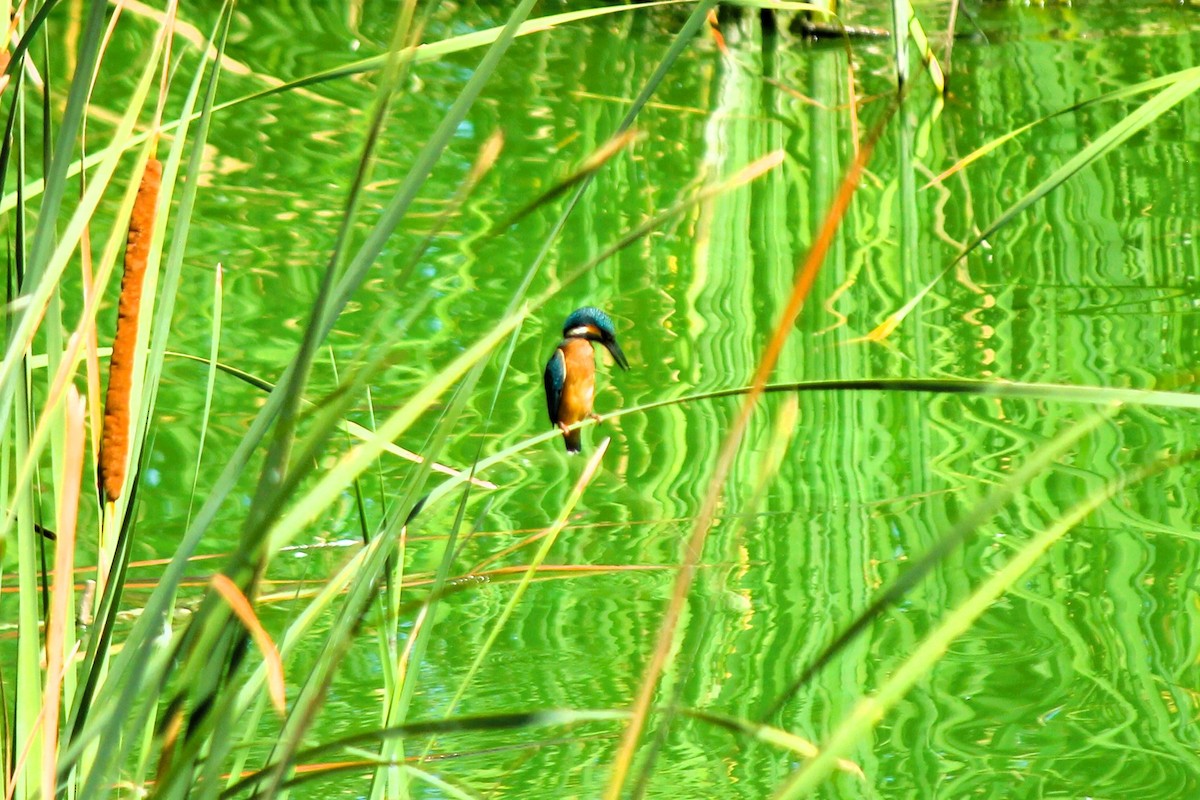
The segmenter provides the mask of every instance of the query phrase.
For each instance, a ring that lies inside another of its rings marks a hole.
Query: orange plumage
[[[622,369],[628,369],[628,362],[616,341],[613,323],[604,312],[592,307],[585,307],[572,313],[564,326],[563,338],[548,362],[544,374],[544,380],[548,412],[551,423],[562,430],[568,454],[581,451],[581,431],[567,429],[589,417],[599,418],[593,413],[595,386],[595,359],[592,342],[600,343],[609,351]]]

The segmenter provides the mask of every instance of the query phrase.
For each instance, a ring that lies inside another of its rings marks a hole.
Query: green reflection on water
[[[938,188],[922,187],[948,164],[1005,131],[1098,93],[1196,63],[1197,22],[1179,8],[1115,3],[1038,9],[988,3],[975,13],[985,38],[961,40],[954,51],[950,99],[935,120],[918,90],[888,128],[776,373],[783,380],[905,376],[988,378],[1141,387],[1190,371],[1197,358],[1195,312],[1198,114],[1194,98],[1037,205],[942,280],[883,347],[860,339],[940,271],[977,231],[1134,105],[1114,104],[1055,119]],[[763,35],[757,15],[728,15],[725,59],[708,38],[689,51],[637,125],[647,135],[597,175],[531,290],[537,293],[695,184],[720,178],[778,146],[790,154],[786,167],[705,207],[604,263],[524,328],[497,414],[485,430],[494,366],[444,460],[455,465],[515,443],[546,428],[539,372],[570,309],[596,303],[611,312],[634,369],[622,374],[602,357],[598,412],[747,382],[852,151],[845,52]],[[974,628],[854,755],[867,781],[835,777],[827,797],[1189,796],[1200,789],[1195,703],[1200,616],[1196,609],[1195,479],[1181,470],[1140,485],[1088,521]],[[768,396],[752,421],[683,622],[690,663],[671,666],[665,687],[683,681],[683,703],[753,720],[872,596],[1038,444],[1078,416],[1062,404],[975,398],[833,393],[799,396],[799,431],[761,505],[747,506],[781,400]],[[428,302],[396,347],[402,358],[373,388],[377,413],[384,413],[490,326],[553,223],[558,208],[544,208],[495,239],[483,235],[605,142],[668,45],[675,11],[577,25],[519,41],[330,343],[344,375],[365,329]],[[594,481],[551,555],[551,564],[645,566],[535,583],[460,707],[466,714],[548,707],[621,708],[630,703],[653,644],[680,552],[736,400],[664,407],[608,423],[607,469]],[[289,359],[332,242],[371,97],[370,75],[239,107],[213,125],[211,163],[184,276],[186,293],[205,298],[216,261],[226,266],[223,359],[271,380]],[[1183,412],[1130,410],[1102,429],[840,656],[772,722],[818,741],[894,669],[935,622],[1006,558],[1009,547],[1126,466],[1196,441],[1197,425]],[[619,729],[594,723],[563,737],[544,732],[443,737],[439,749],[467,754],[431,768],[510,797],[595,796],[603,785]],[[378,52],[391,21],[365,14],[361,22],[301,3],[297,14],[248,3],[230,57],[285,80]],[[792,757],[694,721],[676,720],[648,788],[653,797],[764,797],[794,768]],[[201,367],[175,361],[163,386],[135,559],[167,556],[185,524],[198,417],[203,401]],[[490,513],[459,559],[462,571],[554,518],[579,470],[555,441],[497,469]],[[413,718],[438,717],[512,587],[497,580],[447,600],[422,670]],[[479,57],[469,53],[419,67],[413,89],[397,102],[370,197],[382,200]],[[366,635],[339,675],[315,737],[328,738],[375,723],[380,687],[377,647]],[[497,126],[507,142],[496,170],[433,246],[402,294],[394,279]],[[208,452],[230,451],[260,396],[222,376]],[[867,97],[889,91],[891,44],[856,43],[856,93]],[[421,519],[409,547],[410,571],[432,570],[453,509],[443,506]],[[311,551],[271,577],[318,580],[343,562],[350,547]],[[435,32],[499,25],[498,11],[469,5],[434,15]],[[365,485],[369,515],[377,519],[409,467],[391,462]],[[210,324],[200,303],[176,325],[176,349],[205,354]],[[349,500],[311,534],[315,542],[356,536]],[[262,87],[253,77],[233,77],[222,86],[236,95]],[[285,601],[263,615],[277,631],[291,616]],[[860,124],[874,124],[887,102],[866,103]],[[352,776],[340,788],[357,796],[367,784]],[[204,549],[224,553],[232,542],[213,537]],[[276,730],[263,723],[264,750]]]

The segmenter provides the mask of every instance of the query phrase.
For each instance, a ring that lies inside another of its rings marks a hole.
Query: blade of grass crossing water
[[[705,710],[681,708],[679,713],[753,738],[770,746],[788,750],[803,758],[810,759],[819,755],[820,751],[814,743],[785,730],[771,726],[739,719]],[[860,779],[865,779],[862,769],[854,762],[844,759],[837,759],[836,768]]]
[[[820,381],[769,384],[763,388],[764,393],[824,391],[910,391],[1046,401],[1102,406],[1114,403],[1123,403],[1129,405],[1200,410],[1200,395],[1175,392],[1012,382],[930,379],[868,379],[844,381]],[[611,419],[666,407],[748,394],[752,387],[737,387],[647,403],[616,410],[607,415]],[[481,473],[561,434],[557,429],[547,431],[514,444],[483,459],[476,467]],[[427,507],[440,502],[464,480],[463,476],[448,479],[434,488],[426,502]],[[594,424],[585,420],[580,427]]]
[[[1094,406],[1105,406],[1116,403],[1129,405],[1200,410],[1200,394],[1158,390],[1146,390],[1060,384],[959,379],[900,379],[868,379],[813,381],[768,384],[762,389],[766,393],[791,393],[856,391],[921,392],[1067,403]],[[653,402],[614,411],[609,416],[614,418],[631,413],[639,413],[672,405],[748,394],[752,387],[735,387]]]
[[[589,155],[577,168],[493,228],[492,233],[498,233],[505,230],[521,220],[537,209],[561,196],[574,187],[590,178],[610,160],[642,137],[635,128],[630,128],[619,132]]]
[[[780,800],[791,800],[813,792],[830,772],[836,759],[852,750],[917,682],[927,677],[955,639],[965,632],[1006,592],[1034,567],[1050,547],[1095,511],[1132,485],[1152,476],[1200,458],[1200,452],[1193,451],[1182,455],[1175,455],[1125,473],[1073,506],[1061,517],[1022,545],[1007,563],[989,577],[970,597],[954,610],[928,635],[873,696],[862,698],[849,715],[836,729],[818,756],[804,765],[780,787],[775,796]]]
[[[706,23],[709,11],[715,7],[715,0],[701,0],[690,14],[661,61],[633,102],[614,133],[614,137],[619,136],[631,128],[638,115],[692,40]],[[528,269],[516,294],[518,298],[522,298],[563,229],[570,215],[594,177],[594,173],[584,176],[546,237],[541,248]],[[598,263],[603,259],[597,258],[588,263]]]
[[[464,88],[444,118],[416,158],[413,165],[359,251],[348,265],[334,292],[336,308],[343,308],[362,281],[369,267],[379,255],[387,241],[407,212],[419,189],[423,185],[443,151],[457,132],[462,121],[511,44],[520,26],[533,7],[535,0],[522,0]]]
[[[741,514],[734,524],[733,541],[739,541],[768,489],[792,443],[797,427],[799,413],[797,395],[789,395],[780,408],[768,440],[767,451],[757,466],[757,473],[752,490]],[[681,673],[673,681],[670,697],[661,713],[664,719],[671,719],[676,713],[687,713],[683,708],[683,695],[687,685],[690,668],[700,657],[700,636],[682,644],[680,652],[674,659],[682,664]],[[649,785],[658,756],[667,743],[668,725],[663,725],[650,746],[642,764],[632,795],[634,799],[644,797]],[[747,723],[747,731],[755,724]],[[765,731],[766,727],[757,730]]]
[[[1155,121],[1163,114],[1200,89],[1200,74],[1192,73],[1170,85],[1101,135],[1016,202],[985,229],[960,255],[960,259],[1022,212],[1075,174],[1114,149]]]
[[[1132,136],[1144,129],[1176,105],[1192,95],[1200,88],[1200,72],[1187,70],[1176,74],[1175,79],[1164,89],[1098,137],[1004,211],[966,246],[947,266],[934,282],[943,276],[989,238],[1026,210],[1073,176],[1124,143]],[[892,332],[932,288],[932,283],[927,285],[898,312],[894,313],[869,336],[874,339],[882,339]]]
[[[1063,115],[1077,112],[1094,105],[1130,97],[1169,86],[1182,80],[1186,81],[1200,74],[1200,67],[1195,67],[1116,89],[1088,99],[1054,112],[1017,128],[987,143],[968,154],[929,181],[923,188],[928,188],[934,184],[939,183],[978,160],[1007,142],[1043,123]]]
[[[1112,405],[1102,411],[1090,415],[1082,421],[1061,432],[1033,454],[1005,481],[991,491],[927,550],[914,560],[904,572],[881,592],[791,683],[775,700],[766,712],[767,719],[778,713],[784,704],[872,621],[881,613],[895,604],[954,549],[959,546],[981,525],[994,515],[1034,478],[1045,471],[1072,446],[1116,413],[1118,406]]]
[[[210,346],[208,366],[206,373],[205,390],[200,429],[198,433],[196,463],[189,498],[188,519],[190,520],[202,463],[209,424],[211,416],[212,402],[214,394],[222,327],[223,305],[223,267],[219,262],[214,270],[213,289],[212,322],[210,333]]]

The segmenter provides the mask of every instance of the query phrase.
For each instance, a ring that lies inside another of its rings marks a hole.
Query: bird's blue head
[[[564,323],[563,332],[564,339],[581,338],[601,343],[612,355],[619,366],[623,369],[628,369],[629,363],[616,340],[615,328],[610,317],[600,309],[591,306],[578,309],[570,314]]]

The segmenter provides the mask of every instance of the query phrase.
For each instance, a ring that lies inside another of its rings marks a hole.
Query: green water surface
[[[972,378],[1140,388],[1186,385],[1200,355],[1197,314],[1200,98],[1191,98],[1022,214],[938,280],[958,251],[1013,203],[1148,97],[1105,103],[1052,119],[938,185],[930,180],[974,149],[1023,124],[1105,92],[1197,64],[1200,18],[1195,5],[1145,1],[1064,4],[970,3],[950,65],[949,94],[940,109],[919,66],[905,101],[887,124],[772,379]],[[902,663],[926,633],[1030,537],[1121,471],[1200,442],[1193,413],[1144,407],[1122,410],[1031,484],[771,716],[763,716],[781,691],[892,580],[1043,443],[1092,411],[1073,403],[912,393],[829,391],[767,396],[754,413],[710,532],[658,699],[778,726],[819,743]],[[747,187],[698,206],[565,288],[523,327],[493,411],[500,359],[490,364],[441,460],[458,467],[548,429],[540,376],[567,312],[590,303],[610,312],[633,369],[622,373],[600,354],[598,412],[748,384],[858,142],[889,113],[895,86],[893,45],[885,38],[852,42],[857,121],[848,111],[851,78],[843,44],[813,45],[749,12],[724,11],[723,52],[708,31],[687,49],[636,123],[642,137],[597,173],[531,284],[535,296],[648,217],[777,148],[785,163]],[[979,621],[850,755],[866,777],[832,776],[818,796],[850,798],[1182,798],[1200,796],[1200,618],[1197,471],[1187,466],[1143,481],[1089,517]],[[386,342],[394,362],[371,386],[375,414],[386,414],[495,324],[564,207],[561,198],[488,235],[608,140],[686,18],[688,6],[609,16],[517,40],[329,341],[314,378],[314,398]],[[601,467],[548,557],[548,566],[611,567],[593,572],[553,571],[532,585],[459,706],[459,715],[545,708],[622,709],[633,703],[686,542],[739,399],[686,402],[618,417],[584,433],[585,453],[612,436]],[[273,382],[296,350],[357,164],[377,75],[371,72],[242,105],[215,116],[173,348],[207,354],[214,265],[224,266],[223,360]],[[479,797],[596,798],[606,782],[622,726],[600,724],[441,737],[426,768]],[[222,78],[223,99],[383,52],[392,29],[392,3],[241,3],[227,56],[250,70]],[[645,797],[767,798],[801,762],[796,755],[694,719],[676,716],[656,756]],[[170,360],[142,489],[135,561],[169,557],[185,526],[204,394],[204,367]],[[556,516],[584,464],[550,441],[482,475],[500,488],[471,495],[465,527],[478,529],[454,563],[461,575]],[[410,718],[438,718],[513,589],[513,574],[495,573],[440,605]],[[482,56],[474,50],[418,66],[390,113],[364,215],[371,220]],[[288,594],[315,585],[352,555],[361,534],[350,496],[303,543],[273,568],[263,620],[280,631],[301,605]],[[309,743],[378,726],[382,683],[373,614],[336,680]],[[203,493],[255,414],[263,394],[222,374],[199,481]],[[493,132],[505,135],[500,161],[400,285],[399,276]],[[456,509],[447,501],[411,527],[406,571],[415,578],[435,568]],[[466,2],[432,12],[428,40],[504,24],[509,4]],[[411,465],[391,458],[362,487],[372,525],[397,498]],[[368,770],[301,788],[295,797],[367,797]],[[255,483],[252,470],[226,512],[228,536],[205,540],[204,553],[228,553]],[[884,343],[862,338],[934,280],[931,288]],[[857,2],[844,10],[858,24],[891,27],[890,8]],[[918,9],[935,37],[945,26],[945,3]],[[135,53],[152,33],[147,24],[115,42]],[[430,417],[399,443],[417,451],[436,420]],[[182,16],[207,31],[216,9],[183,8]],[[279,728],[265,716],[257,745],[265,754]],[[526,565],[531,546],[486,567]],[[130,573],[151,587],[158,565]],[[782,455],[777,472],[762,473],[773,451]],[[215,562],[196,562],[197,586]],[[415,783],[417,797],[449,796]],[[545,2],[535,16],[571,7]]]

